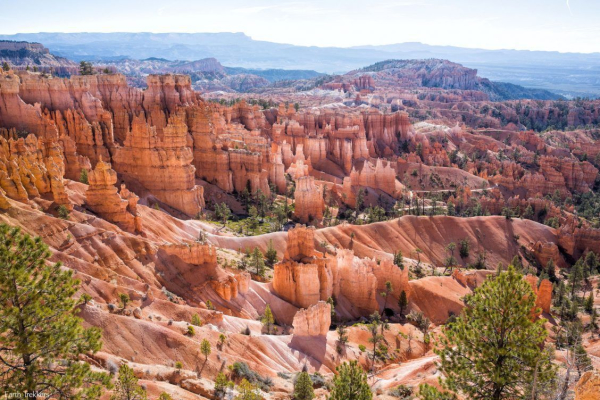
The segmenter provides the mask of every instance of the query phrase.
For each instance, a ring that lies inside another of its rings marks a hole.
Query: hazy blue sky
[[[385,44],[416,41],[432,44],[494,49],[503,48],[584,52],[600,52],[600,0],[398,0],[394,1],[374,0],[303,0],[293,1],[271,0],[87,0],[29,1],[0,0],[0,33],[5,34],[24,32],[113,32],[117,31],[178,32],[243,32],[255,39],[301,45],[338,46],[342,47],[370,44]]]

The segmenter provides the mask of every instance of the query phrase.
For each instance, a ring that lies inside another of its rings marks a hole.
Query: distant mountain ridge
[[[41,43],[21,41],[14,41],[0,40],[0,63],[8,62],[9,65],[26,68],[28,66],[31,68],[35,67],[37,69],[44,70],[52,68],[59,73],[58,69],[63,69],[67,70],[76,68],[76,63],[65,58],[56,56],[50,53],[49,49],[45,47]]]
[[[349,48],[299,46],[254,40],[243,33],[122,33],[32,33],[9,35],[0,35],[0,39],[33,41],[42,43],[54,53],[75,60],[121,59],[126,58],[145,59],[153,56],[173,60],[195,60],[214,57],[223,64],[249,69],[289,69],[312,70],[325,73],[341,73],[388,59],[425,59],[434,58],[447,59],[470,68],[477,68],[480,74],[494,81],[501,81],[533,88],[546,89],[569,97],[580,96],[600,97],[600,53],[587,54],[532,51],[471,49],[448,46],[434,46],[418,43],[404,43],[381,46],[361,46]]]
[[[401,82],[405,85],[411,85],[435,88],[467,90],[474,90],[486,93],[491,101],[498,101],[528,98],[540,100],[555,100],[564,99],[564,97],[543,89],[532,89],[509,83],[489,81],[489,79],[478,76],[478,71],[447,60],[435,59],[428,59],[424,60],[387,60],[347,73],[351,76],[366,74],[380,82],[392,81],[397,83]]]

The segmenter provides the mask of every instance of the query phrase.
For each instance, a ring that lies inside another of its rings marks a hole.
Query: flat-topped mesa
[[[294,337],[319,336],[326,336],[331,324],[331,305],[323,301],[319,301],[317,304],[313,305],[306,309],[301,309],[295,314],[293,319]]]
[[[88,173],[89,186],[86,192],[86,204],[92,211],[108,221],[115,223],[128,232],[140,232],[142,227],[141,224],[141,218],[137,213],[136,206],[139,198],[128,190],[122,184],[121,188],[121,196],[117,192],[117,188],[114,186],[117,181],[117,173],[112,169],[110,164],[99,160],[95,169]]]
[[[116,149],[113,159],[115,169],[120,173],[126,174],[136,179],[158,199],[162,202],[190,216],[196,216],[204,206],[203,188],[195,185],[195,169],[192,164],[193,154],[191,149],[187,145],[187,128],[182,118],[174,113],[169,119],[169,123],[164,129],[162,138],[158,136],[155,128],[148,125],[143,117],[135,117],[132,123],[132,130],[128,133],[123,146]]]
[[[307,223],[322,220],[325,207],[323,196],[323,186],[315,184],[313,176],[304,176],[297,179],[295,193],[295,209],[294,213],[296,218],[302,223]]]

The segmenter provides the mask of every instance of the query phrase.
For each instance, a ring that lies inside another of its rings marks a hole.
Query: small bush
[[[360,351],[363,352],[367,351],[366,350],[366,346],[365,346],[361,344],[361,345],[358,346]]]
[[[119,368],[116,363],[112,360],[108,360],[106,364],[107,369],[111,375],[115,375],[118,372]]]
[[[262,391],[268,392],[273,384],[272,378],[268,377],[263,377],[259,374],[252,370],[250,368],[245,362],[235,362],[231,367],[232,375],[236,378],[241,379],[245,379],[251,383],[259,386]]]
[[[397,397],[397,398],[405,400],[412,399],[413,394],[413,390],[412,388],[405,385],[400,385],[395,388],[389,391],[388,393],[390,396]]]
[[[203,324],[201,319],[198,314],[193,314],[191,319],[191,323],[196,326],[201,327]]]
[[[60,205],[57,209],[57,211],[59,218],[66,220],[68,220],[70,217],[70,213],[66,206],[62,205]]]
[[[183,363],[181,361],[177,361],[175,364],[175,368],[178,369],[182,369],[183,367]]]
[[[251,335],[251,331],[249,327],[247,326],[240,332],[244,335],[249,336]]]
[[[193,325],[188,325],[187,330],[187,334],[192,337],[195,336],[195,330]]]

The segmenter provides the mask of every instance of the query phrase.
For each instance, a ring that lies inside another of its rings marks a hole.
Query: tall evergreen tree
[[[357,361],[354,360],[349,363],[343,363],[336,368],[337,373],[333,380],[333,388],[330,395],[329,400],[371,400],[373,395],[367,382],[367,376],[364,370],[358,365]]]
[[[0,384],[5,393],[37,392],[45,397],[76,398],[83,397],[93,399],[100,397],[103,387],[110,386],[109,375],[92,372],[88,363],[79,362],[80,354],[93,353],[101,349],[101,331],[97,328],[84,329],[81,324],[82,320],[76,316],[78,301],[73,298],[79,287],[79,281],[73,279],[71,270],[64,270],[59,263],[46,263],[51,254],[40,237],[33,238],[18,229],[2,224],[0,230]]]
[[[114,393],[111,397],[111,400],[146,400],[147,396],[146,392],[138,383],[138,379],[135,375],[133,369],[126,364],[122,364],[119,369],[118,379]]]
[[[261,319],[262,325],[266,328],[267,334],[271,334],[275,320],[269,304],[267,304],[265,310],[264,314]]]
[[[435,352],[441,357],[441,370],[446,376],[444,383],[445,388],[460,393],[473,400],[523,399],[532,397],[528,393],[535,376],[537,385],[542,386],[555,378],[556,372],[549,357],[544,356],[543,344],[547,334],[543,326],[545,321],[540,319],[532,323],[530,314],[535,305],[535,297],[530,287],[511,265],[507,272],[503,272],[493,279],[489,279],[466,300],[467,306],[456,320],[445,331],[446,337],[441,339],[441,348]]]
[[[405,313],[404,312],[408,304],[407,296],[405,291],[403,289],[400,294],[398,302],[398,306],[400,309],[400,315],[403,316],[404,316]]]
[[[311,400],[315,397],[314,393],[313,384],[309,374],[303,370],[298,376],[294,385],[294,389],[293,398],[296,400]]]

